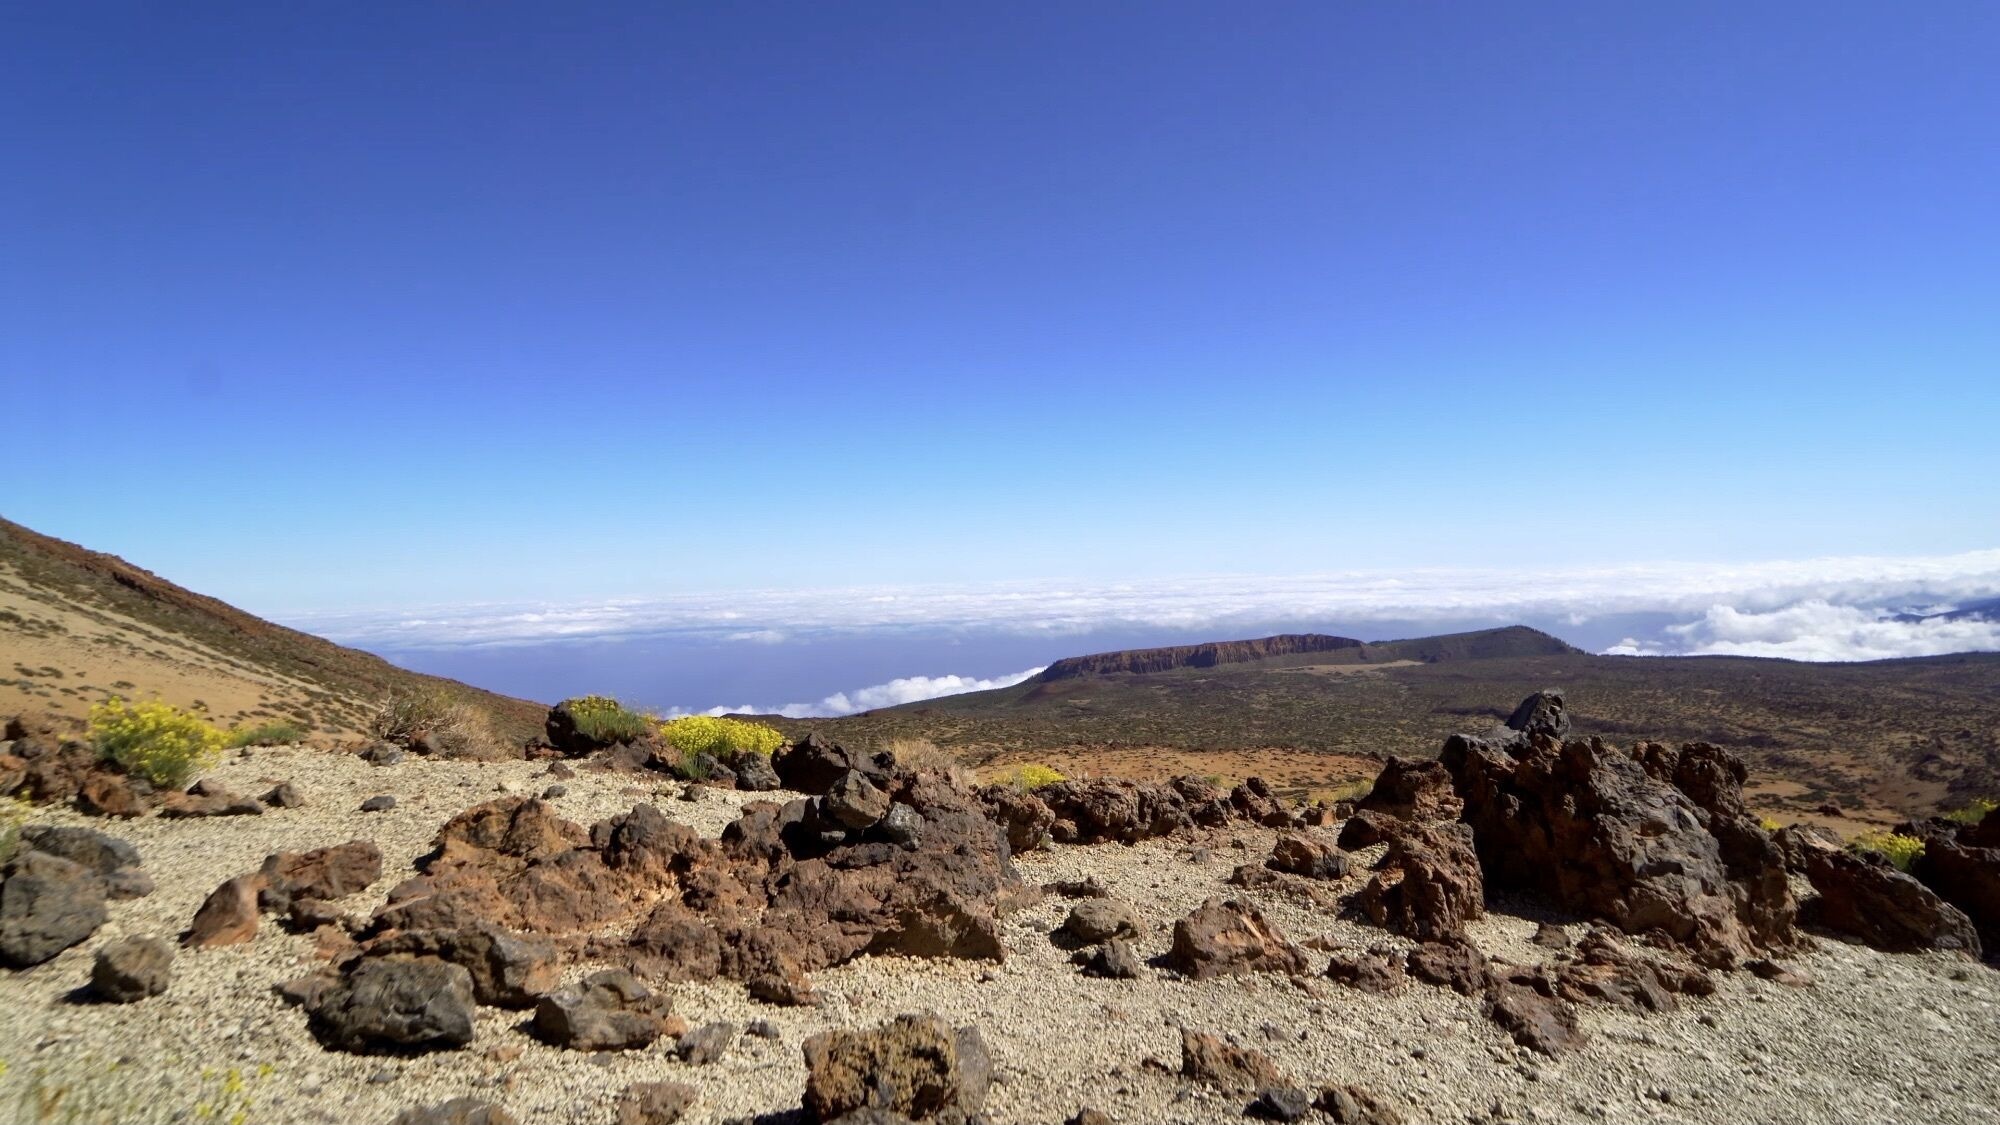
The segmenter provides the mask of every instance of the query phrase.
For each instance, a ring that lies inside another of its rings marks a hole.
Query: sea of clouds
[[[2000,549],[1931,557],[1841,557],[1734,564],[1676,563],[1548,569],[1464,568],[1329,571],[1294,575],[1222,575],[1126,582],[1020,582],[983,585],[740,591],[572,604],[438,606],[415,612],[294,615],[287,622],[359,648],[402,653],[599,639],[674,639],[733,645],[778,645],[865,636],[930,635],[1062,637],[1131,632],[1214,639],[1336,622],[1362,633],[1373,624],[1405,630],[1534,622],[1570,638],[1600,633],[1612,623],[1637,623],[1632,634],[1614,633],[1590,648],[1621,655],[1749,655],[1830,662],[2000,649],[2000,612],[1985,618],[1921,617],[2000,596]],[[949,674],[904,677],[803,702],[707,709],[834,715],[1018,683],[1039,669],[996,676]]]

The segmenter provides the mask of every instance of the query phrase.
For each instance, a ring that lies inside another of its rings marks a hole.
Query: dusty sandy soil
[[[370,838],[385,851],[385,878],[343,904],[358,913],[374,908],[452,813],[504,790],[540,792],[541,766],[409,761],[379,769],[347,756],[286,747],[227,762],[213,776],[241,792],[290,778],[306,793],[307,807],[227,820],[87,822],[66,811],[38,811],[37,820],[92,824],[136,843],[160,888],[149,898],[112,905],[112,920],[88,942],[31,971],[0,974],[0,1121],[193,1121],[197,1103],[247,1108],[247,1122],[387,1122],[399,1108],[470,1094],[503,1103],[524,1122],[609,1124],[615,1095],[631,1082],[671,1078],[701,1089],[690,1122],[796,1109],[804,1083],[798,1044],[817,1029],[875,1023],[904,1012],[934,1010],[983,1029],[999,1071],[988,1109],[996,1122],[1059,1122],[1087,1103],[1126,1123],[1236,1120],[1243,1103],[1178,1078],[1178,1026],[1224,1032],[1271,1054],[1297,1083],[1357,1082],[1398,1099],[1411,1122],[1985,1123],[2000,1104],[2000,972],[1943,955],[1888,956],[1827,938],[1798,962],[1818,983],[1796,990],[1734,973],[1717,995],[1650,1018],[1586,1009],[1587,1048],[1556,1061],[1521,1050],[1479,1015],[1475,1001],[1419,985],[1388,998],[1345,991],[1329,982],[1264,976],[1190,984],[1155,970],[1136,983],[1081,978],[1048,938],[1069,905],[1055,896],[1010,920],[1005,964],[868,959],[814,976],[826,1006],[800,1010],[754,1004],[735,984],[664,986],[687,1022],[771,1020],[778,1039],[740,1038],[719,1063],[699,1068],[673,1060],[663,1044],[637,1053],[586,1055],[549,1048],[525,1034],[522,1014],[482,1008],[475,1043],[462,1051],[406,1058],[360,1057],[324,1051],[270,988],[308,967],[311,939],[282,933],[271,921],[251,945],[179,953],[169,993],[125,1007],[75,1002],[96,948],[130,933],[177,934],[208,890],[271,853]],[[1233,865],[1266,854],[1269,833],[1245,831],[1213,839],[1205,856],[1180,843],[1055,849],[1020,859],[1029,882],[1094,875],[1141,909],[1150,925],[1141,954],[1164,953],[1172,920],[1215,893],[1249,896],[1297,941],[1322,935],[1348,947],[1397,940],[1308,904],[1223,887]],[[718,833],[745,798],[727,793],[681,802],[677,787],[582,771],[556,803],[565,815],[585,823],[647,800],[706,834]],[[1487,951],[1524,962],[1544,955],[1527,941],[1539,916],[1504,908],[1472,928]],[[381,792],[401,798],[391,813],[359,814],[359,802]],[[229,1068],[243,1074],[243,1092],[230,1094]]]

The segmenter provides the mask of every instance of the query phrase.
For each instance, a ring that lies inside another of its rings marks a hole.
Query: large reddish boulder
[[[1279,972],[1297,975],[1307,972],[1308,956],[1253,906],[1241,901],[1212,898],[1175,924],[1167,966],[1194,980],[1253,972]]]

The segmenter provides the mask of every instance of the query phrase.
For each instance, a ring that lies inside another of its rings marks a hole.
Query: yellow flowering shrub
[[[1021,789],[1030,791],[1067,780],[1066,776],[1050,766],[1039,763],[1028,763],[1015,768],[1008,776],[1008,782]]]
[[[746,752],[769,756],[786,743],[783,734],[771,727],[745,721],[699,715],[692,715],[661,722],[659,732],[664,741],[680,752],[685,762],[704,752],[726,762]]]
[[[1898,870],[1907,871],[1924,850],[1924,843],[1921,838],[1884,831],[1878,831],[1860,834],[1848,844],[1851,849],[1879,854]]]
[[[91,707],[89,716],[92,739],[100,755],[166,789],[183,787],[198,773],[217,764],[228,737],[196,714],[157,700],[132,705],[117,697]]]
[[[1766,816],[1760,819],[1760,825],[1765,832],[1774,833],[1780,831],[1784,826],[1778,819]]]
[[[1964,807],[1944,814],[1946,819],[1964,825],[1976,825],[2000,805],[1993,798],[1976,798]]]

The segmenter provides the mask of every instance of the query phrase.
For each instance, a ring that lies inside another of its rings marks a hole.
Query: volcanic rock
[[[73,861],[101,876],[108,876],[121,869],[140,866],[141,858],[136,848],[128,842],[88,828],[69,826],[34,825],[23,828],[20,839],[25,848]]]
[[[1978,959],[1982,945],[1971,919],[1914,878],[1885,863],[1872,863],[1845,849],[1802,844],[1798,846],[1806,875],[1819,895],[1814,905],[1814,920],[1828,928],[1857,937],[1870,946],[1894,953],[1936,949],[1962,951]]]
[[[1449,738],[1440,759],[1453,774],[1489,885],[1543,894],[1562,907],[1610,921],[1628,933],[1654,932],[1687,948],[1708,964],[1724,965],[1795,942],[1794,909],[1778,848],[1749,817],[1728,812],[1733,776],[1714,776],[1720,753],[1699,752],[1687,772],[1690,787],[1711,784],[1710,811],[1676,783],[1656,778],[1640,761],[1595,741],[1559,743],[1544,735],[1498,742],[1460,736]]]
[[[492,924],[479,924],[458,930],[427,930],[396,932],[370,944],[368,952],[371,956],[429,957],[460,966],[468,971],[476,1001],[482,1004],[515,1009],[531,1008],[557,984],[559,968],[554,946],[546,941],[512,933]]]
[[[89,937],[107,918],[104,882],[94,871],[68,859],[30,849],[14,856],[0,873],[0,965],[22,968],[42,963]]]
[[[1299,975],[1308,970],[1306,952],[1292,943],[1253,906],[1240,901],[1212,898],[1175,924],[1172,944],[1166,960],[1167,966],[1195,980],[1251,972],[1280,972]]]
[[[1336,1125],[1403,1125],[1403,1118],[1387,1100],[1359,1086],[1347,1085],[1325,1087],[1314,1101],[1314,1106],[1330,1117]]]
[[[1120,937],[1135,938],[1142,932],[1143,921],[1136,908],[1121,900],[1110,898],[1091,898],[1079,902],[1071,911],[1061,928],[1061,933],[1079,944],[1092,945]]]
[[[1544,690],[1524,698],[1506,721],[1507,728],[1531,737],[1539,735],[1560,741],[1568,736],[1571,726],[1563,694],[1554,690]]]
[[[1391,834],[1387,852],[1370,881],[1357,896],[1358,904],[1376,924],[1396,929],[1420,941],[1431,941],[1462,932],[1465,922],[1483,915],[1484,880],[1471,829],[1459,822],[1417,823],[1398,821]]]
[[[615,969],[596,972],[576,985],[541,996],[535,1008],[534,1031],[552,1045],[579,1050],[623,1050],[649,1046],[667,1030],[671,999],[656,995],[629,974]]]
[[[1265,865],[1272,870],[1314,879],[1329,880],[1341,878],[1348,872],[1348,856],[1331,841],[1310,833],[1298,832],[1282,834],[1274,843],[1272,852]]]
[[[460,1097],[429,1107],[413,1107],[400,1112],[389,1125],[518,1125],[517,1119],[503,1108],[493,1103],[469,1097]]]
[[[776,790],[782,784],[768,756],[752,752],[740,755],[735,761],[736,787],[741,790],[757,792]]]
[[[1912,865],[1912,874],[1946,901],[1964,913],[1975,925],[1986,950],[2000,949],[2000,846],[1974,846],[1961,842],[1940,840],[1927,846]],[[1989,839],[1999,813],[1987,815],[1978,827],[1981,832],[1972,839]]]
[[[1374,947],[1365,952],[1349,954],[1336,953],[1325,972],[1327,977],[1346,986],[1370,993],[1391,994],[1401,989],[1407,978],[1404,960],[1392,950],[1385,947]]]
[[[1428,759],[1407,759],[1391,755],[1373,783],[1370,792],[1357,803],[1357,812],[1371,812],[1409,821],[1422,822],[1458,819],[1463,810],[1463,802],[1455,791],[1451,774],[1439,761]]]
[[[171,982],[173,953],[168,945],[156,938],[135,936],[107,945],[98,951],[93,967],[90,984],[91,995],[103,1001],[113,1003],[129,1003],[164,993]]]
[[[256,936],[260,915],[259,897],[265,882],[260,874],[248,874],[227,880],[208,896],[197,910],[181,942],[189,947],[210,947],[248,942]]]
[[[822,798],[820,808],[823,816],[852,831],[859,831],[868,828],[887,815],[890,805],[890,796],[869,782],[859,771],[850,770],[835,781]]]
[[[1192,1080],[1207,1083],[1229,1091],[1249,1091],[1283,1084],[1283,1077],[1276,1064],[1266,1055],[1253,1049],[1238,1046],[1214,1034],[1182,1029],[1182,1075]]]
[[[803,1050],[807,1075],[803,1107],[811,1121],[829,1122],[855,1111],[872,1110],[900,1115],[911,1120],[956,1125],[976,1120],[992,1079],[992,1063],[977,1028],[953,1028],[934,1015],[904,1015],[873,1029],[840,1029],[817,1034],[805,1041]]]
[[[870,756],[850,751],[815,733],[775,753],[770,763],[786,789],[808,794],[824,794],[843,776],[850,771],[857,772],[877,788],[887,786],[898,771],[892,756],[885,752]]]
[[[693,1087],[679,1082],[636,1082],[620,1093],[615,1106],[615,1125],[674,1125],[697,1099],[698,1091]]]
[[[290,781],[279,783],[261,797],[260,800],[266,807],[287,809],[301,807],[305,804],[303,795]]]
[[[1114,938],[1101,944],[1079,951],[1072,956],[1072,961],[1080,966],[1085,975],[1107,979],[1139,979],[1144,973],[1143,962],[1129,944],[1121,938]]]
[[[464,968],[434,960],[364,958],[351,965],[339,980],[323,991],[308,1008],[312,1032],[328,1047],[359,1053],[386,1050],[430,1050],[462,1047],[473,1039],[474,1001],[470,976]]]
[[[161,804],[160,815],[164,818],[177,818],[258,815],[264,812],[264,805],[255,799],[240,795],[205,780],[197,783],[185,793],[168,793]]]

